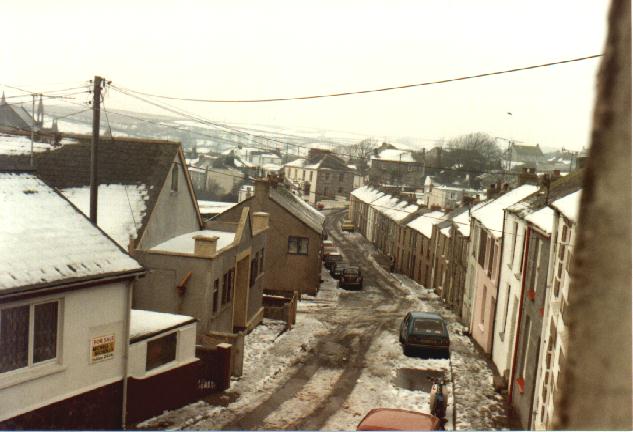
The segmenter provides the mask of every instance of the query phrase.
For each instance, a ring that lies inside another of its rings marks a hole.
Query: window
[[[484,285],[483,289],[481,301],[481,306],[480,311],[481,309],[480,324],[483,326],[485,322],[486,308],[486,301],[487,289]]]
[[[344,180],[345,175],[344,173],[340,173],[339,176],[339,182],[343,182]]]
[[[146,372],[176,360],[177,335],[178,335],[176,331],[165,336],[148,341],[147,345],[146,362]]]
[[[250,276],[250,286],[253,286],[255,282],[258,272],[259,253],[258,251],[254,257],[253,257],[251,261]]]
[[[212,300],[212,310],[213,314],[217,313],[218,309],[219,283],[219,278],[214,281],[213,293]]]
[[[313,173],[315,172],[311,171],[310,172],[309,181],[312,182],[313,178]]]
[[[343,187],[339,187],[338,189],[338,193],[343,193]]]
[[[501,322],[501,328],[499,332],[499,334],[502,340],[504,339],[505,330],[508,317],[508,310],[511,291],[511,285],[507,283],[507,292],[505,306],[503,310]]]
[[[288,237],[288,254],[297,255],[308,255],[308,239],[301,237]]]
[[[330,174],[327,172],[325,173],[324,174],[324,178],[325,180],[329,180],[329,178]]]
[[[479,244],[478,261],[479,265],[483,268],[485,268],[485,259],[487,240],[488,240],[486,232],[482,229],[480,229],[479,238]]]
[[[520,265],[520,273],[523,273],[524,263],[525,262],[524,258],[524,254],[526,246],[528,239],[527,230],[524,231],[523,245],[521,250],[520,259],[521,260]]]
[[[178,171],[178,167],[179,166],[175,165],[172,167],[171,180],[171,191],[173,192],[177,192],[178,190],[178,175],[179,175]]]
[[[59,301],[31,305],[24,305],[5,308],[0,310],[0,373],[32,366],[40,362],[57,359],[57,347],[59,332]]]
[[[230,302],[232,297],[233,282],[234,276],[234,269],[231,269],[223,275],[223,282],[222,303],[223,305]]]
[[[264,248],[262,248],[259,253],[259,266],[258,266],[260,274],[264,272]]]
[[[491,236],[489,243],[489,256],[487,274],[491,277],[493,273],[493,265],[494,259],[496,255],[497,249],[497,245],[494,244],[494,241]]]
[[[516,247],[518,231],[518,222],[514,222],[513,224],[512,237],[511,256],[510,261],[510,266],[512,267],[514,260]]]

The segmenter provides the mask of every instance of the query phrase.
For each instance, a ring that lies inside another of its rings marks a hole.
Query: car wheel
[[[403,345],[403,352],[405,356],[410,357],[412,356],[412,352],[410,347],[406,345]]]

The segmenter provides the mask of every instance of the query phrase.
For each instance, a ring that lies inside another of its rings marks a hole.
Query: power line
[[[376,89],[353,91],[325,94],[294,97],[283,97],[260,99],[205,99],[178,97],[161,95],[127,89],[126,90],[141,95],[165,99],[192,102],[219,103],[255,103],[306,100],[354,95],[381,92],[425,86],[435,85],[480,78],[496,75],[506,74],[529,70],[554,66],[569,63],[582,61],[602,57],[602,53],[578,58],[563,60],[493,72],[488,72],[472,75],[426,82],[393,86]]]

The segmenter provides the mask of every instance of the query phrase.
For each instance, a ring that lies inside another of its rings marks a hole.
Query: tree
[[[486,133],[476,132],[454,138],[449,140],[442,151],[442,169],[439,176],[442,182],[452,183],[468,178],[471,187],[473,184],[472,179],[482,173],[493,170],[497,170],[501,168],[502,153],[501,149],[497,146],[495,139]]]
[[[350,163],[354,163],[357,167],[359,172],[362,176],[367,176],[369,169],[369,162],[374,150],[378,145],[378,143],[376,139],[370,137],[350,146],[349,148],[350,158]]]

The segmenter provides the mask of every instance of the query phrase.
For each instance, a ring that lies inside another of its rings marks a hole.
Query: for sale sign
[[[90,350],[91,348],[91,363],[93,363],[111,359],[114,357],[115,343],[115,334],[109,335],[96,337],[91,339]]]

